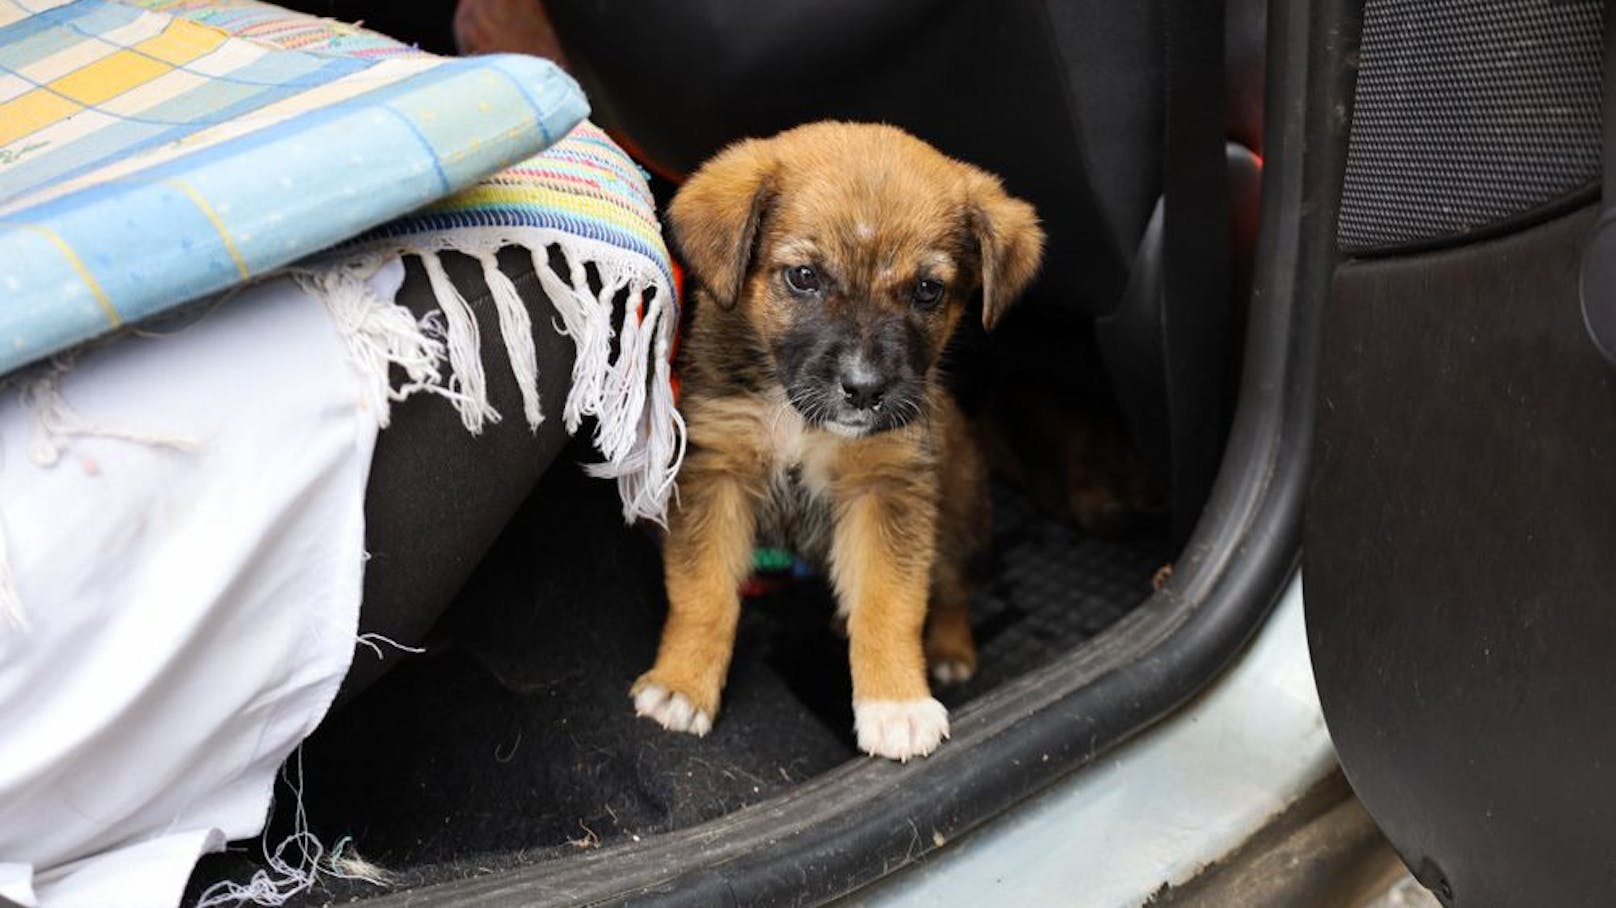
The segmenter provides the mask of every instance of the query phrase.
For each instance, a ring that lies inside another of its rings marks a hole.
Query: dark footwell
[[[658,554],[649,534],[622,526],[614,487],[558,463],[485,560],[421,655],[385,654],[401,662],[387,677],[327,720],[303,747],[304,803],[311,830],[326,846],[343,845],[393,873],[396,888],[489,871],[700,823],[780,793],[855,756],[845,642],[833,632],[831,595],[820,582],[803,580],[746,605],[721,715],[706,739],[668,733],[632,714],[627,687],[651,663],[664,610]],[[1160,536],[1147,534],[1124,540],[1097,540],[1040,513],[1017,492],[995,489],[995,552],[974,607],[982,670],[969,684],[936,692],[951,707],[1061,655],[1116,621],[1149,594],[1151,574],[1170,557]],[[258,843],[203,861],[190,890],[222,877],[244,880],[262,863]],[[328,879],[300,903],[323,904],[383,891],[367,883]],[[269,838],[276,843],[290,830],[292,798],[283,784]]]

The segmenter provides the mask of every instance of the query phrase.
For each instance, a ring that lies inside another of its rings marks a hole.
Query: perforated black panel
[[[1365,6],[1361,53],[1338,232],[1339,246],[1347,253],[1378,251],[1452,238],[1516,218],[1598,181],[1600,166],[1602,3],[1541,0],[1368,0]]]

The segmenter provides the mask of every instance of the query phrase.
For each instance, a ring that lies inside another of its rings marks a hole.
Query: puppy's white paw
[[[854,706],[856,735],[859,747],[870,754],[906,762],[911,757],[928,755],[950,734],[946,707],[933,698],[927,697],[903,701],[881,700],[855,701]]]
[[[670,691],[660,685],[650,684],[642,688],[633,698],[636,715],[653,719],[668,730],[693,734],[699,737],[706,735],[712,728],[712,716],[705,711],[695,707],[685,695]]]
[[[975,667],[964,660],[945,659],[931,665],[930,672],[933,679],[937,682],[945,685],[962,683],[971,679],[975,672]]]

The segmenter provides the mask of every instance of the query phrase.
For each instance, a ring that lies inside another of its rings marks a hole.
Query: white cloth
[[[278,767],[325,715],[353,656],[363,571],[363,498],[378,419],[327,308],[287,279],[263,283],[159,336],[131,336],[82,354],[60,380],[61,399],[82,424],[194,441],[190,450],[106,437],[64,436],[58,463],[40,466],[42,421],[11,387],[0,393],[0,526],[26,627],[0,622],[0,899],[43,908],[173,906],[199,854],[262,832]],[[390,300],[403,272],[395,263],[371,281]]]

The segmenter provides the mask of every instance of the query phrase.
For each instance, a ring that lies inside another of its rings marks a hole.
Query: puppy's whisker
[[[780,422],[789,408],[794,404],[790,402],[779,404],[775,409],[774,415],[770,425],[770,435],[774,436],[777,434]]]
[[[804,420],[811,423],[818,421],[818,402],[808,391],[801,391],[790,394],[790,403],[803,415]]]

